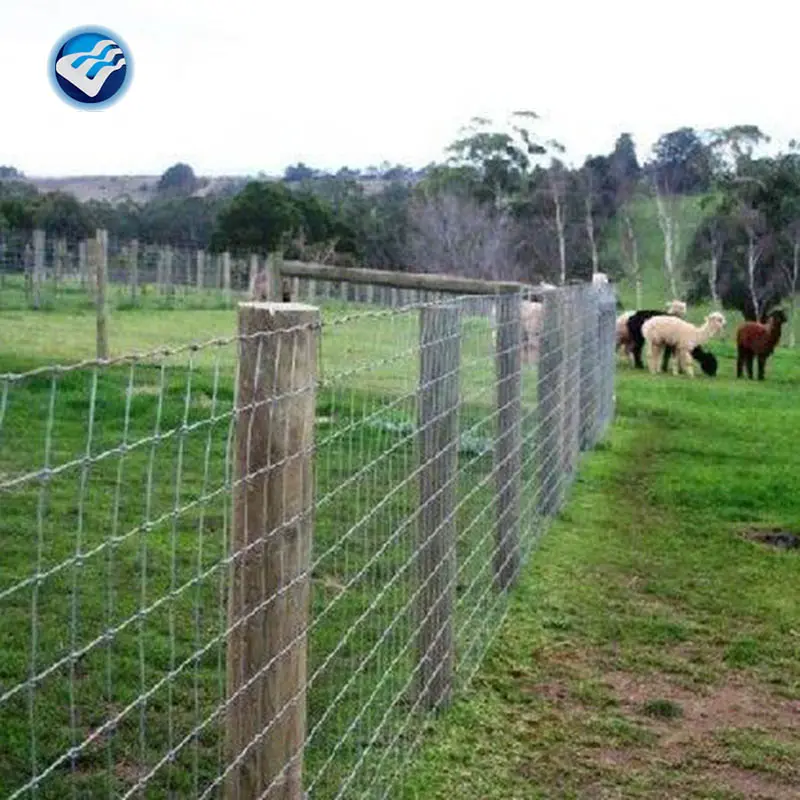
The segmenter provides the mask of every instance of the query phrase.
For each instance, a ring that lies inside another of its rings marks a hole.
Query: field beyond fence
[[[407,297],[396,307],[375,306],[337,315],[300,303],[241,303],[237,331],[209,341],[58,366],[0,349],[0,627],[6,654],[0,665],[0,728],[5,732],[0,780],[4,797],[59,797],[67,793],[121,797],[338,798],[392,796],[430,723],[468,683],[506,610],[508,593],[553,515],[562,507],[583,453],[598,444],[613,416],[615,296],[605,287],[575,286],[544,292],[541,337],[533,357],[522,317],[523,292],[508,286],[483,294]],[[27,291],[7,277],[6,291]]]

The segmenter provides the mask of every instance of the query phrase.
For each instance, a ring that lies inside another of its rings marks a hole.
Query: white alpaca
[[[632,364],[634,363],[633,347],[634,343],[628,327],[628,320],[636,311],[626,311],[618,316],[616,323],[616,350],[619,351],[620,347],[624,347],[624,352],[629,358]],[[666,304],[666,313],[680,317],[684,317],[687,310],[686,302],[674,299]]]
[[[681,317],[685,317],[687,310],[686,302],[674,299],[666,304],[667,314],[672,314]]]
[[[532,364],[538,362],[539,348],[543,311],[543,306],[542,302],[521,301],[521,313],[523,340],[523,346],[522,355],[524,363]]]
[[[530,364],[537,363],[543,311],[543,304],[539,302],[522,300],[520,304],[520,312],[522,327],[522,357],[523,363]],[[492,326],[492,342],[496,347],[497,335],[497,314],[494,308],[490,311],[490,318]]]
[[[592,274],[592,285],[595,287],[606,285],[609,283],[608,278],[606,274],[602,272],[596,272]]]
[[[648,346],[648,366],[651,373],[656,374],[659,370],[665,347],[672,347],[676,349],[676,358],[672,363],[673,375],[678,375],[679,369],[691,377],[694,376],[693,360],[691,353],[694,348],[705,343],[722,330],[726,322],[724,315],[719,312],[713,312],[706,317],[703,325],[698,327],[678,317],[672,316],[656,316],[647,320],[642,327],[642,334]]]

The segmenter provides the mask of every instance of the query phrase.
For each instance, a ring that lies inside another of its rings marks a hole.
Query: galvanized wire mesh
[[[0,780],[6,798],[97,795],[128,797],[388,797],[400,792],[403,774],[430,722],[470,681],[504,616],[509,591],[551,518],[563,505],[583,452],[597,443],[613,416],[614,296],[605,289],[577,286],[547,292],[534,308],[518,294],[450,299],[321,320],[308,306],[242,307],[239,334],[210,342],[122,358],[0,374],[0,542],[0,627],[7,656],[0,661],[0,727],[5,733]]]

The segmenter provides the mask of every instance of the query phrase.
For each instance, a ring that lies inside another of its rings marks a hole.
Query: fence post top
[[[293,302],[263,301],[243,301],[238,303],[239,309],[254,309],[266,311],[272,314],[283,312],[319,312],[319,307],[315,305]]]

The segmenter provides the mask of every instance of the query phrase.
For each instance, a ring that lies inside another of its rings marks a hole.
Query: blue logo
[[[96,110],[104,108],[117,101],[124,93],[130,83],[132,75],[132,61],[129,49],[120,37],[107,29],[95,26],[72,29],[56,43],[51,53],[49,67],[50,78],[56,91],[67,103],[85,110]]]

